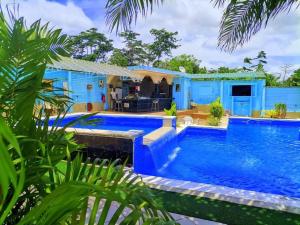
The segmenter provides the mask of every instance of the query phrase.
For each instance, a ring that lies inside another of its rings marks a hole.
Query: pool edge
[[[174,179],[138,174],[142,177],[145,184],[152,188],[164,191],[173,192],[211,199],[216,200],[225,201],[242,205],[257,207],[286,212],[300,215],[300,199],[288,197],[281,195],[272,194],[246,190],[227,187],[225,186],[215,185]]]

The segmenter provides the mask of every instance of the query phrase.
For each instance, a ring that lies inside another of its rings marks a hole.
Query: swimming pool
[[[243,119],[230,119],[228,129],[213,129],[194,127],[189,127],[173,138],[165,143],[163,147],[155,148],[155,146],[143,148],[135,152],[135,170],[137,173],[180,180],[190,181],[209,184],[218,185],[247,190],[288,196],[300,198],[300,144],[299,135],[300,121],[285,121],[265,120]]]
[[[92,116],[85,120],[75,124],[71,127],[78,128],[97,129],[101,130],[120,131],[140,130],[143,131],[145,135],[163,126],[164,121],[163,117],[138,116],[124,115],[101,114],[97,114]],[[58,121],[58,126],[63,126],[77,119],[84,114],[79,115],[70,115]],[[49,122],[50,126],[55,122],[52,118]]]

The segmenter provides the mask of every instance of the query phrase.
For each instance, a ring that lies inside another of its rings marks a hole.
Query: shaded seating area
[[[109,100],[110,104],[110,109],[114,111],[123,112],[155,112],[162,111],[166,108],[170,108],[172,100],[172,80],[168,80],[164,77],[143,76],[138,76],[129,78],[116,77],[112,78],[108,89],[110,98]]]

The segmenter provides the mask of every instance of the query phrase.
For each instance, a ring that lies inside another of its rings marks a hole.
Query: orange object
[[[91,112],[93,107],[92,108],[92,103],[87,103],[87,111],[90,112]]]

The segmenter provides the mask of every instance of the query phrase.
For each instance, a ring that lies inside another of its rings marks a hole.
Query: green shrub
[[[210,116],[208,119],[208,125],[213,126],[218,126],[220,123],[220,119],[216,117]]]
[[[215,118],[221,119],[224,113],[224,109],[221,103],[220,98],[220,97],[215,100],[215,101],[210,104],[210,115]]]
[[[167,115],[168,116],[176,116],[177,114],[176,103],[174,102],[172,102],[170,109],[164,109],[164,111]]]
[[[287,107],[286,104],[282,103],[279,103],[275,104],[275,110],[277,114],[277,117],[280,118],[285,118],[286,116],[287,111]]]

